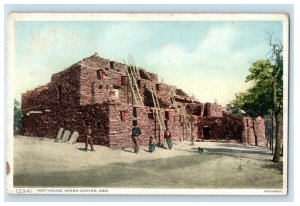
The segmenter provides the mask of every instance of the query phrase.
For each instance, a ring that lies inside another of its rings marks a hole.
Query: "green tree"
[[[236,99],[227,105],[227,110],[236,113],[240,110],[244,110],[246,114],[253,117],[258,116],[263,116],[273,114],[275,121],[275,133],[276,141],[275,150],[273,158],[273,162],[279,162],[280,158],[282,141],[282,133],[281,128],[283,109],[283,56],[282,54],[283,50],[283,46],[277,43],[273,43],[270,35],[269,37],[270,53],[271,53],[270,57],[264,60],[258,60],[253,63],[249,70],[250,74],[246,78],[246,82],[252,82],[253,86],[245,92],[243,93],[236,94]]]
[[[20,104],[15,98],[14,101],[14,134],[20,134],[21,129],[22,125],[22,119],[23,117],[22,112],[20,108]]]

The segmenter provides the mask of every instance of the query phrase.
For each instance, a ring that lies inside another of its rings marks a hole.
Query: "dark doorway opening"
[[[137,126],[138,124],[137,120],[133,120],[133,126]]]
[[[206,139],[210,139],[210,128],[208,127],[203,127],[203,138]]]
[[[137,118],[137,108],[135,107],[133,107],[133,117],[136,118]]]

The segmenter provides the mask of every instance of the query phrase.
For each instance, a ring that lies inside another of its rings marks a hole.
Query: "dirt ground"
[[[197,142],[193,145],[189,142],[180,142],[175,144],[172,150],[157,148],[154,153],[149,153],[147,147],[141,147],[138,154],[133,153],[133,149],[129,148],[122,150],[115,150],[102,146],[96,145],[94,152],[88,151],[84,151],[84,143],[72,144],[56,142],[52,139],[16,136],[14,142],[14,185],[17,187],[73,187],[144,188],[226,188],[230,189],[237,188],[282,188],[283,181],[282,168],[282,164],[276,164],[271,161],[272,157],[270,150],[264,147],[256,147],[237,144],[231,144],[211,142]],[[198,147],[205,148],[203,153],[198,153]]]

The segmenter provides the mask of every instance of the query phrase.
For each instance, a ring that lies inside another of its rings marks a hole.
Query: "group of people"
[[[140,152],[139,151],[138,139],[141,134],[141,129],[137,126],[139,125],[134,125],[131,132],[131,138],[134,145],[134,152],[136,153]],[[89,123],[85,128],[85,151],[88,151],[88,145],[90,145],[91,149],[91,151],[94,151],[94,148],[92,138],[92,131],[91,126]],[[165,138],[168,149],[170,149],[171,150],[173,146],[172,144],[172,140],[171,139],[172,135],[168,128],[167,128],[164,134],[164,138]],[[149,141],[149,152],[153,152],[155,151],[156,143],[154,136],[151,135]]]
[[[132,129],[131,136],[134,146],[134,152],[137,153],[139,152],[139,148],[137,139],[139,138],[139,135],[141,135],[141,131],[138,125],[134,125]],[[173,146],[172,144],[172,140],[171,139],[172,135],[168,128],[167,128],[164,134],[164,137],[166,141],[168,149],[170,149],[171,150]],[[155,151],[156,143],[154,136],[151,135],[149,141],[149,152],[153,152]]]

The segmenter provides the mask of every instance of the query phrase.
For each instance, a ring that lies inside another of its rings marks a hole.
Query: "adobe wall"
[[[171,100],[171,90],[170,86],[166,85],[167,84],[157,83],[155,86],[158,98],[159,98],[159,102],[161,107],[167,107],[172,103]]]
[[[92,126],[93,140],[95,144],[99,144],[109,146],[109,137],[108,135],[109,129],[108,108],[106,104],[102,105],[96,104],[94,105],[83,106],[73,107],[61,107],[51,111],[47,112],[37,113],[33,113],[28,115],[23,119],[22,134],[28,136],[46,137],[51,138],[56,138],[57,133],[61,127],[72,132],[78,131],[80,135],[78,141],[84,142],[85,139],[84,134],[84,126],[88,121]]]
[[[257,117],[257,118],[253,120],[253,119],[249,117],[245,117],[243,118],[244,132],[244,143],[247,144],[255,146],[264,146],[266,145],[265,132],[265,128],[264,121],[261,117]]]
[[[80,84],[79,80],[80,74],[80,67],[76,64],[61,72],[52,75],[50,84],[49,82],[46,86],[39,87],[33,90],[29,91],[22,95],[21,104],[21,108],[24,115],[31,111],[37,111],[52,110],[53,108],[57,108],[63,105],[74,106],[79,104],[79,98],[80,100],[79,92]],[[61,97],[59,97],[58,91],[60,86]]]
[[[97,103],[101,104],[106,101],[110,99],[110,93],[113,89],[117,89],[119,93],[119,101],[123,103],[130,104],[135,104],[134,100],[129,82],[127,75],[127,65],[101,58],[97,55],[94,55],[78,63],[81,67],[80,86],[80,105],[85,105]],[[149,88],[155,88],[155,81],[157,81],[157,76],[158,75],[146,72],[144,69],[138,68],[141,78],[137,79],[136,83],[137,82],[142,99],[147,107],[148,101],[145,94]],[[99,79],[98,70],[102,70],[104,73],[104,77]]]
[[[138,141],[140,145],[148,145],[150,135],[153,135],[156,139],[157,143],[161,135],[161,142],[164,143],[163,135],[160,131],[158,121],[155,120],[155,113],[152,108],[144,107],[146,108],[141,108],[137,107],[137,118],[134,118],[133,113],[133,106],[115,101],[109,103],[109,107],[110,131],[109,130],[110,147],[115,148],[120,148],[131,143],[131,137],[130,135],[134,120],[137,120],[142,133]],[[182,120],[178,112],[174,109],[161,109],[163,116],[165,116],[165,111],[169,112],[169,119],[167,122],[168,127],[173,135],[172,140],[174,141],[178,141],[182,140],[183,131]],[[121,112],[126,112],[126,118],[122,122]]]
[[[243,143],[243,123],[242,118],[238,117],[229,116],[225,117],[199,117],[198,120],[198,126],[197,139],[202,140],[202,139],[211,140],[209,139],[218,140],[235,140],[239,143]]]
[[[204,112],[203,116],[214,117],[222,117],[223,115],[222,110],[223,112],[222,106],[217,104],[218,103],[206,103],[204,108]]]

